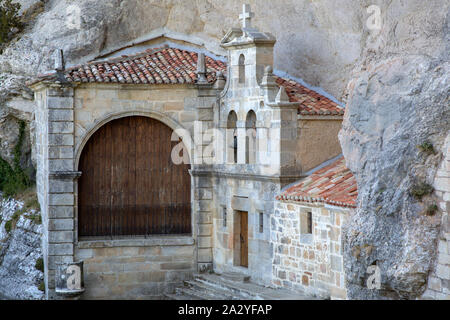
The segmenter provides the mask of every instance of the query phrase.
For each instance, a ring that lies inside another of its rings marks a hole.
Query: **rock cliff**
[[[358,208],[346,227],[344,256],[350,299],[419,298],[425,290],[428,276],[435,263],[438,235],[441,228],[442,215],[447,213],[450,207],[444,194],[450,187],[437,187],[433,193],[433,186],[439,166],[448,151],[444,143],[450,129],[449,79],[450,72],[449,39],[449,6],[447,1],[409,2],[392,1],[385,8],[386,15],[381,30],[368,35],[368,43],[348,84],[348,95],[346,115],[340,135],[340,140],[347,163],[356,176],[359,190]],[[368,290],[366,283],[368,277],[367,268],[371,265],[378,265],[381,273],[381,290]]]
[[[42,226],[34,221],[33,217],[38,213],[32,210],[31,211],[22,213],[18,217],[16,213],[21,211],[24,205],[22,202],[11,199],[2,199],[0,194],[0,297],[11,299],[43,299],[44,295],[38,288],[43,279],[43,272],[36,268],[36,263],[41,256],[41,232]]]

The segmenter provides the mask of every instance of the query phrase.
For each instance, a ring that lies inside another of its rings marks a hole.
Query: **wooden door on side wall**
[[[245,212],[241,211],[240,214],[240,265],[244,267],[248,267],[248,212]]]
[[[101,127],[89,140],[83,150],[80,160],[79,169],[82,173],[78,186],[78,229],[80,237],[142,236],[160,234],[191,234],[191,180],[188,164],[175,165],[171,158],[172,149],[179,141],[171,141],[173,130],[159,121],[145,117],[135,116],[114,120]]]

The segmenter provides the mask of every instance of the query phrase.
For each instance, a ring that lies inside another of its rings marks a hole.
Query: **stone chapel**
[[[137,43],[110,51],[85,64],[65,67],[62,51],[57,52],[54,71],[39,76],[29,85],[35,93],[35,111],[37,154],[37,188],[44,226],[42,245],[44,255],[46,294],[48,299],[66,298],[58,289],[59,276],[58,265],[83,261],[84,299],[157,299],[174,293],[178,286],[198,274],[242,274],[256,284],[306,293],[323,298],[346,299],[340,230],[357,197],[356,183],[342,156],[338,136],[344,113],[344,107],[329,95],[273,68],[275,37],[269,33],[260,31],[251,24],[252,14],[248,5],[244,5],[240,27],[231,29],[222,40],[218,50],[208,50],[201,41],[168,31],[153,34]]]

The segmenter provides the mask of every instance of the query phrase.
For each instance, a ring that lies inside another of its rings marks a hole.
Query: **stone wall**
[[[434,262],[434,266],[428,278],[428,283],[427,288],[422,297],[424,299],[450,299],[450,214],[450,134],[449,134],[444,144],[443,149],[444,158],[440,167],[437,172],[434,185],[437,194],[440,198],[439,206],[443,213],[442,215],[441,230],[438,239],[437,254]]]
[[[280,202],[275,203],[275,210],[270,223],[270,237],[273,248],[273,284],[278,287],[283,287],[295,290],[302,290],[308,293],[325,298],[338,299],[347,299],[343,265],[341,228],[347,217],[349,211],[338,208],[325,207],[321,205],[313,206],[307,206],[296,203]],[[305,230],[307,212],[312,212],[312,234],[308,234]]]
[[[96,130],[109,121],[120,117],[137,115],[148,116],[164,123],[173,129],[183,129],[177,132],[183,139],[192,161],[202,160],[203,152],[190,148],[189,144],[194,135],[195,121],[200,119],[205,129],[212,127],[213,110],[216,99],[215,90],[203,89],[200,94],[196,87],[192,85],[168,86],[162,85],[155,87],[142,86],[100,85],[63,86],[44,83],[34,85],[37,107],[36,113],[37,153],[37,191],[42,210],[43,226],[43,249],[47,298],[58,298],[54,291],[55,285],[54,279],[57,263],[70,263],[82,258],[73,254],[87,255],[91,259],[104,259],[105,253],[101,250],[93,250],[89,253],[79,251],[85,245],[83,241],[79,242],[77,231],[77,179],[79,175],[77,162],[85,144]],[[129,289],[134,280],[135,289],[134,294],[145,297],[158,296],[163,292],[163,276],[167,285],[164,290],[171,290],[172,284],[184,277],[180,274],[178,279],[171,272],[181,268],[191,275],[194,270],[193,264],[199,263],[198,270],[210,270],[212,263],[212,254],[211,207],[210,200],[194,194],[197,185],[205,192],[213,188],[208,177],[192,177],[192,222],[193,228],[191,240],[198,238],[198,248],[189,254],[189,261],[181,260],[184,264],[175,265],[154,266],[155,271],[161,272],[155,286],[141,285],[141,274],[129,274],[130,278],[116,279]],[[126,264],[134,259],[147,259],[140,249],[122,249],[119,244],[117,249],[108,248],[111,255],[116,255]],[[161,255],[166,257],[160,260],[167,263],[177,259],[176,255],[169,257],[166,248]],[[96,274],[87,263],[87,275]],[[99,274],[90,276],[94,283],[98,283]],[[105,290],[108,294],[115,297],[126,296]],[[108,289],[118,284],[109,279]],[[93,292],[91,297],[104,297],[99,293]],[[152,246],[165,245],[155,240]],[[129,253],[134,251],[136,255],[130,258]],[[148,288],[148,291],[137,292],[143,288]],[[127,244],[132,248],[138,245]],[[131,292],[128,297],[134,296]]]
[[[214,237],[214,271],[219,273],[226,272],[238,272],[249,275],[253,281],[267,284],[271,284],[272,252],[270,245],[270,233],[269,225],[270,217],[273,212],[273,200],[280,187],[276,182],[268,180],[264,181],[253,181],[249,179],[228,176],[214,177],[214,185],[217,186],[214,193]],[[240,228],[239,215],[238,211],[248,212],[248,268],[240,267],[240,250],[238,241]],[[260,232],[260,213],[263,214],[262,229]],[[224,213],[226,213],[226,222],[224,226]]]
[[[193,85],[161,85],[150,87],[149,86],[109,84],[105,85],[99,84],[81,86],[76,89],[74,98],[75,110],[75,142],[78,150],[81,148],[84,141],[89,135],[94,130],[107,121],[111,120],[111,117],[144,113],[153,113],[156,118],[158,113],[173,121],[172,128],[174,123],[181,125],[192,134],[195,120],[212,121],[213,116],[212,109],[215,100],[215,96],[210,102],[209,108],[196,109],[204,104],[197,98],[198,92]]]
[[[164,299],[164,293],[173,293],[175,287],[180,285],[183,280],[191,279],[193,274],[196,270],[194,241],[192,237],[156,237],[148,239],[113,240],[107,241],[89,241],[79,242],[75,250],[75,259],[84,261],[85,292],[81,299]]]
[[[342,153],[338,138],[338,134],[341,128],[342,122],[342,117],[329,117],[327,120],[324,115],[319,117],[302,117],[298,122],[298,136],[296,149],[296,158],[301,160],[301,164],[302,172],[306,172],[314,168],[328,160]]]

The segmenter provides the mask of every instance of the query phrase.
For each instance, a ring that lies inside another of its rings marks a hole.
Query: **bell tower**
[[[230,84],[233,89],[245,88],[256,88],[261,82],[264,72],[265,67],[269,65],[273,67],[273,50],[276,40],[273,34],[261,32],[252,26],[252,19],[255,15],[250,9],[250,5],[244,3],[243,11],[239,16],[241,23],[241,28],[232,28],[221,41],[221,46],[229,50],[230,56],[229,66],[231,67],[231,80]]]

